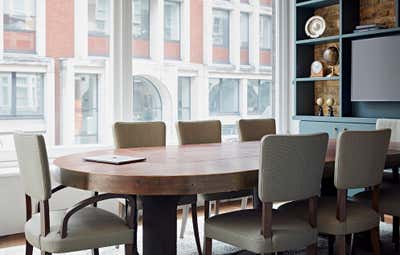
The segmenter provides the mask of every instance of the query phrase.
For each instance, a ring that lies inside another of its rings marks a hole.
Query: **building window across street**
[[[75,144],[98,144],[98,74],[76,74],[75,77]]]
[[[157,88],[151,81],[143,77],[135,76],[133,84],[133,120],[136,121],[158,121],[162,120],[162,104],[161,97]]]
[[[178,120],[190,120],[191,118],[191,78],[189,77],[178,77]]]
[[[247,110],[248,114],[255,115],[261,115],[269,117],[272,117],[272,85],[271,81],[265,80],[248,80],[247,97]]]
[[[237,115],[240,113],[239,106],[239,95],[240,97],[239,88],[239,80],[235,79],[217,79],[211,78],[213,79],[209,79],[209,109],[210,115]]]
[[[0,118],[5,119],[12,118],[43,118],[44,112],[44,97],[43,74],[35,73],[20,73],[12,72],[10,73],[0,73]]]

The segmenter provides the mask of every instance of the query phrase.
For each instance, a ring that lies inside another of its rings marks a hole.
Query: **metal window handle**
[[[345,128],[342,130],[346,131],[349,129]]]
[[[338,128],[336,127],[333,129],[337,132],[338,132]]]

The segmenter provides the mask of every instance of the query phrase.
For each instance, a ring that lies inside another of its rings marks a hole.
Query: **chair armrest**
[[[108,194],[103,194],[91,197],[87,199],[81,201],[73,206],[69,209],[67,211],[63,219],[63,220],[60,231],[61,237],[62,239],[67,237],[68,226],[68,222],[72,215],[73,215],[80,210],[91,205],[92,205],[97,202],[112,199],[122,198],[126,200],[130,206],[131,208],[135,208],[136,204],[136,196],[128,195],[115,194],[111,194],[107,193]],[[133,226],[133,218],[131,217],[127,217],[127,223],[129,226]]]

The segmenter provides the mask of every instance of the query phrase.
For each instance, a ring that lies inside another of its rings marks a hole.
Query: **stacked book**
[[[371,24],[367,25],[362,25],[356,26],[356,27],[354,31],[356,33],[362,32],[373,31],[382,29],[386,28],[385,26],[376,24]]]

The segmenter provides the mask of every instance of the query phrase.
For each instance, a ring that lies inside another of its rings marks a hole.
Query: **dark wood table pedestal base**
[[[142,196],[143,206],[143,255],[177,255],[177,203],[180,196]]]

